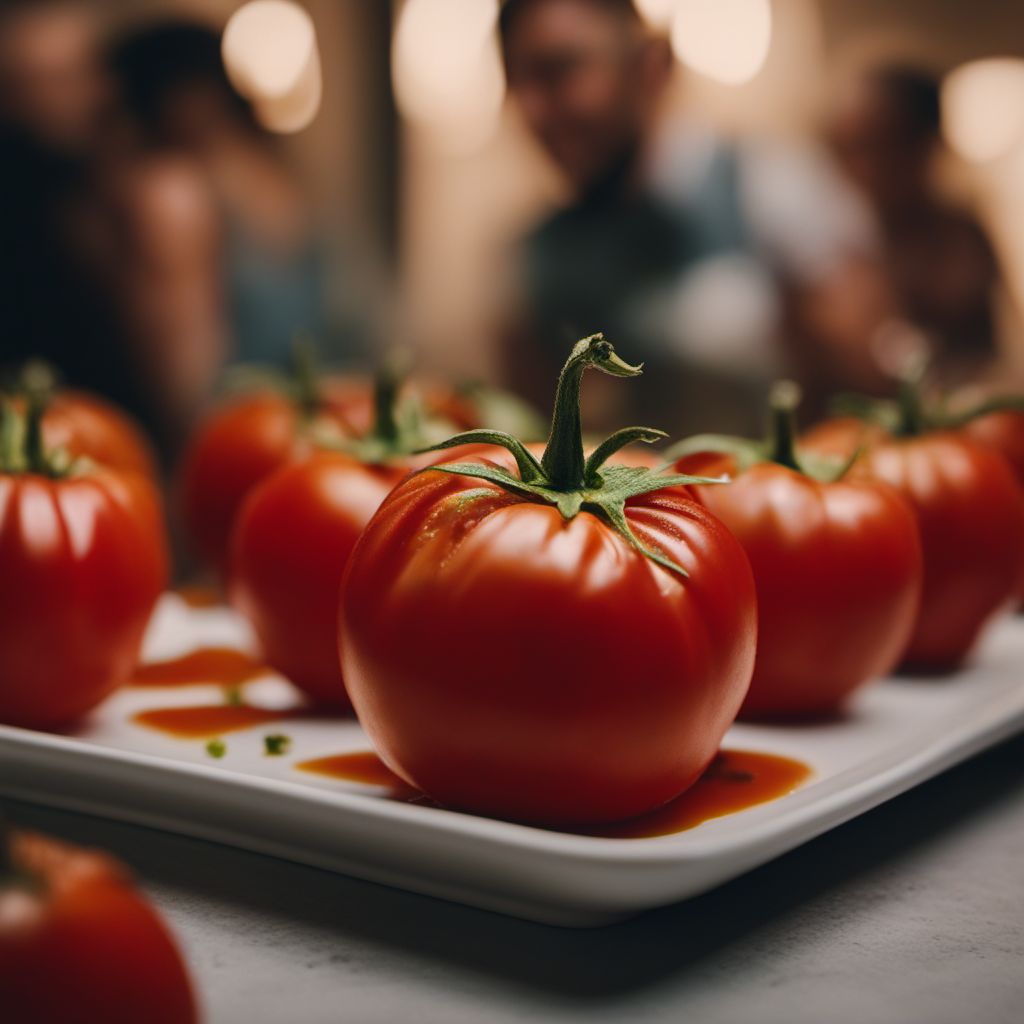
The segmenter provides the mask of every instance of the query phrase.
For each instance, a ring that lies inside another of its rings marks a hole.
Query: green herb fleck
[[[206,745],[206,751],[209,756],[216,759],[220,759],[224,757],[227,752],[227,747],[224,741],[219,738],[215,738],[208,741]]]
[[[289,736],[282,734],[272,734],[264,737],[265,753],[266,756],[281,756],[285,755],[289,752],[292,741]]]
[[[244,701],[241,687],[235,685],[224,687],[224,697],[225,703],[229,706],[239,707],[243,705]]]

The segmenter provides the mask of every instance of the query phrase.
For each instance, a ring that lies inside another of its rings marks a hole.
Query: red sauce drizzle
[[[305,709],[282,709],[276,710],[244,705],[223,704],[206,706],[191,706],[150,710],[137,713],[131,720],[135,723],[183,739],[201,739],[217,737],[227,733],[243,730],[251,727],[294,717]]]
[[[206,683],[227,686],[236,686],[268,672],[267,666],[251,656],[233,648],[221,647],[210,647],[195,650],[175,659],[145,664],[138,667],[128,685],[142,687],[165,687],[193,685]]]
[[[722,751],[703,776],[686,792],[656,811],[621,823],[558,830],[609,838],[641,838],[673,834],[690,829],[710,819],[734,813],[783,796],[797,788],[811,776],[811,770],[806,764],[784,757],[741,750]],[[395,799],[422,803],[431,801],[405,783],[371,752],[355,752],[302,762],[294,766],[303,771],[343,780],[388,788]]]
[[[216,587],[198,584],[196,585],[185,585],[176,589],[175,593],[187,606],[197,609],[216,607],[224,603],[221,593]]]

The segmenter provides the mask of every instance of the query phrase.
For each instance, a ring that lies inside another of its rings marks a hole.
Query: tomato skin
[[[168,562],[158,500],[152,485],[139,475],[102,470],[57,480],[33,474],[0,475],[0,679],[0,723],[45,729],[67,724],[91,709],[128,677],[136,665],[143,634],[154,605],[167,582]]]
[[[889,434],[880,425],[850,416],[841,416],[824,420],[812,427],[801,436],[799,444],[801,449],[825,456],[833,456],[840,459],[850,459],[859,447],[867,448],[888,438]]]
[[[29,875],[36,884],[0,882],[0,999],[5,1021],[66,1024],[195,1024],[198,1017],[190,981],[176,945],[158,915],[131,885],[117,864],[103,855],[71,848],[36,835],[20,834],[13,839],[11,852],[14,868]]]
[[[112,468],[131,471],[156,479],[158,475],[156,458],[151,445],[139,425],[120,409],[96,396],[83,392],[65,390],[57,393],[47,407],[43,420],[43,438],[47,448],[64,447],[72,456],[86,456],[99,463]]]
[[[915,627],[902,660],[909,667],[941,671],[955,668],[966,657],[985,625],[1010,602],[1020,581],[1024,556],[1024,495],[1005,458],[958,433],[936,431],[917,437],[895,439],[872,446],[854,470],[892,485],[906,498],[914,510],[920,532],[924,559],[924,581],[921,606]]]
[[[343,670],[359,718],[384,761],[405,780],[449,806],[514,819],[565,825],[625,819],[659,806],[691,785],[710,761],[743,700],[752,670],[756,637],[756,610],[752,575],[742,548],[721,524],[676,488],[629,500],[626,515],[642,542],[659,547],[691,574],[685,581],[641,555],[600,519],[585,510],[566,522],[555,508],[523,500],[483,480],[427,472],[406,479],[389,495],[355,546],[342,588],[339,636]],[[512,468],[504,453],[491,461]]]
[[[759,620],[758,652],[751,686],[740,713],[741,717],[815,717],[835,712],[858,687],[891,671],[903,655],[916,619],[922,588],[922,553],[916,522],[910,507],[892,488],[867,480],[824,483],[778,464],[759,463],[736,476],[729,485],[694,487],[698,499],[735,534],[751,560],[758,596]],[[682,473],[696,468],[685,459],[675,468]],[[713,467],[733,474],[735,465]]]
[[[342,453],[319,452],[283,468],[252,490],[238,516],[232,542],[229,594],[233,605],[252,623],[268,663],[318,702],[345,708],[350,706],[342,681],[337,646],[337,608],[341,579],[351,551],[361,532],[391,488],[407,471],[405,467],[370,467]]]
[[[319,451],[286,465],[252,490],[238,515],[233,533],[228,591],[231,602],[252,624],[267,662],[317,702],[344,710],[351,708],[342,677],[337,645],[337,619],[340,585],[350,554],[359,536],[393,486],[413,469],[451,458],[450,451],[402,457],[386,465],[370,465],[343,453]],[[456,450],[464,454],[492,449],[476,444]]]
[[[200,427],[183,458],[180,476],[180,501],[185,529],[197,554],[209,565],[223,570],[227,559],[230,533],[236,516],[246,496],[253,487],[287,462],[296,450],[299,416],[292,402],[275,393],[263,393],[235,401],[212,413]]]
[[[965,425],[964,431],[971,439],[997,451],[1009,462],[1020,482],[1024,485],[1024,412],[1012,411],[998,411],[976,418]]]

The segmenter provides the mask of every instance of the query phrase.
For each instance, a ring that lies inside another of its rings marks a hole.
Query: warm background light
[[[1024,141],[1024,59],[1006,57],[977,60],[961,65],[946,76],[942,89],[943,130],[948,143],[962,158],[979,163],[992,161],[1007,154]]]
[[[496,128],[504,97],[505,86],[496,31],[498,11],[498,0],[406,0],[399,13],[392,46],[393,82],[398,109],[405,119],[434,133],[447,147],[470,151],[485,142]]]
[[[287,0],[251,0],[236,11],[226,25],[222,39],[222,52],[226,71],[235,88],[252,103],[258,118],[267,129],[279,132],[296,132],[311,123],[319,107],[322,88],[320,64],[313,21],[302,7]]]
[[[769,0],[676,0],[671,31],[672,46],[677,58],[694,71],[727,84],[739,85],[755,77],[764,64],[770,46],[772,30],[772,12]]]
[[[646,23],[654,28],[663,30],[670,26],[677,4],[677,0],[633,0],[634,5]]]

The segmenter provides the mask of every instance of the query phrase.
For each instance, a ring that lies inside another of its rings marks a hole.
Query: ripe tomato
[[[766,444],[750,443],[751,464],[742,468],[734,455],[694,454],[681,458],[674,466],[680,472],[728,473],[731,484],[693,487],[697,499],[728,527],[745,548],[753,569],[759,608],[758,648],[752,683],[740,713],[744,717],[810,717],[834,712],[859,686],[891,671],[903,654],[915,623],[922,587],[922,555],[916,522],[910,507],[894,490],[873,480],[810,476],[793,450],[794,425],[791,398],[782,388],[776,392],[775,426]]]
[[[915,628],[902,659],[908,665],[929,670],[947,670],[959,664],[971,649],[985,625],[1009,603],[1019,584],[1024,560],[1024,495],[1005,459],[958,432],[933,431],[916,436],[900,437],[870,447],[851,476],[866,475],[894,486],[913,507],[920,531],[924,558],[924,581],[921,605]]]
[[[155,602],[167,583],[168,565],[157,495],[145,477],[102,468],[55,477],[38,445],[24,469],[0,471],[0,686],[0,723],[43,728],[64,725],[88,711],[129,676],[136,664],[143,633]]]
[[[405,780],[449,806],[516,819],[567,825],[623,819],[658,807],[692,784],[713,757],[747,690],[754,657],[756,612],[752,575],[742,548],[726,529],[680,489],[690,477],[661,477],[641,467],[602,465],[612,452],[631,439],[651,440],[656,433],[637,428],[618,434],[585,462],[579,431],[578,394],[581,374],[588,365],[622,377],[636,375],[599,335],[579,342],[562,372],[549,441],[541,464],[507,435],[477,430],[452,440],[505,444],[515,456],[471,457],[409,477],[393,489],[356,544],[341,591],[340,648],[345,680],[361,722],[384,761]]]
[[[233,605],[251,622],[268,663],[319,702],[347,707],[349,703],[342,680],[337,648],[337,609],[341,579],[350,554],[359,535],[393,485],[408,471],[406,465],[368,465],[351,456],[335,452],[318,452],[282,468],[251,491],[239,514],[232,540],[229,593]]]
[[[184,455],[180,475],[180,496],[184,526],[197,554],[209,565],[223,569],[227,553],[231,527],[245,497],[253,487],[287,462],[299,446],[300,414],[295,405],[283,396],[272,393],[263,393],[236,400],[213,412],[200,427]]]
[[[71,847],[37,835],[24,833],[14,836],[6,850],[0,852],[0,1002],[5,1020],[20,1024],[141,1024],[195,1024],[197,1014],[191,984],[175,943],[158,915],[132,886],[121,866],[104,855]]]

